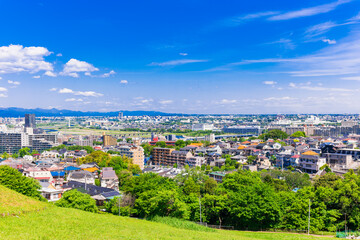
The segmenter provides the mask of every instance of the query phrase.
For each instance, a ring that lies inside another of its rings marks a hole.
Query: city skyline
[[[359,98],[360,64],[359,15],[360,3],[356,0],[297,2],[281,1],[225,1],[220,4],[200,1],[185,1],[175,4],[162,1],[137,3],[110,1],[101,5],[94,1],[31,2],[22,1],[1,3],[0,19],[8,24],[1,26],[0,53],[0,107],[51,108],[87,111],[98,111],[145,110],[171,113],[208,114],[287,113],[356,113],[360,111],[360,107],[355,104]]]

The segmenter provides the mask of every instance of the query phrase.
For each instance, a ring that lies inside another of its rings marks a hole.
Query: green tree
[[[38,190],[41,189],[39,182],[34,179],[23,176],[19,171],[8,166],[3,165],[5,166],[0,166],[0,184],[3,185],[8,188],[27,196],[43,201],[45,201],[45,200],[42,196]]]
[[[272,129],[274,130],[270,130],[270,131],[259,136],[259,138],[265,140],[265,141],[269,139],[275,139],[273,140],[280,139],[282,140],[287,138],[288,136],[289,135],[284,132],[278,129]]]
[[[75,189],[73,189],[65,192],[64,193],[61,199],[56,202],[56,206],[67,208],[73,208],[95,213],[99,211],[96,205],[96,201],[90,197],[90,195],[82,193]]]
[[[18,154],[21,158],[25,156],[26,155],[32,155],[30,153],[30,149],[27,147],[23,148],[18,151]]]
[[[10,154],[9,154],[6,152],[4,152],[1,157],[4,159],[7,159],[11,157]]]
[[[293,137],[299,138],[302,137],[306,137],[306,136],[305,132],[301,131],[297,131],[295,132],[290,136]]]

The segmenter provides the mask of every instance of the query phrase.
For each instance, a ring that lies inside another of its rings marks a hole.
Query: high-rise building
[[[103,137],[103,146],[116,146],[117,144],[117,139],[111,136],[107,135],[104,134]]]
[[[25,114],[25,127],[28,128],[36,128],[36,125],[35,114]]]
[[[118,119],[122,119],[123,117],[123,112],[119,112],[118,117]]]

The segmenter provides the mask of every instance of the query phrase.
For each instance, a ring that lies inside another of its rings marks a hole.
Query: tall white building
[[[192,125],[192,129],[193,131],[197,131],[204,130],[202,131],[212,130],[214,129],[214,125],[213,124],[209,124],[205,123],[204,124],[200,123],[198,124],[194,124]]]

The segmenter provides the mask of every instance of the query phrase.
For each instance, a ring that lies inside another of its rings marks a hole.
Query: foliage
[[[299,138],[302,137],[306,137],[306,136],[305,132],[301,131],[297,131],[295,132],[290,136],[293,137]]]
[[[30,149],[28,147],[24,147],[26,148],[23,148],[18,151],[18,155],[22,158],[26,155],[30,155]]]
[[[34,179],[23,176],[19,171],[8,166],[4,165],[5,166],[0,166],[0,185],[2,185],[8,188],[27,196],[43,201],[46,199],[42,196],[38,190],[42,188],[41,187],[38,181]]]
[[[56,206],[67,208],[73,208],[81,210],[95,213],[99,211],[96,205],[96,201],[90,197],[90,195],[82,193],[75,189],[71,189],[73,190],[65,191],[61,199],[56,202]]]
[[[77,146],[79,145],[71,146],[67,146],[63,144],[62,144],[58,146],[56,146],[51,148],[50,150],[55,150],[59,151],[63,149],[70,150],[68,151],[82,150],[86,150],[89,155],[91,153],[95,150],[90,146]]]
[[[259,136],[259,138],[265,140],[265,141],[269,139],[275,139],[273,140],[280,139],[282,140],[287,138],[288,136],[289,135],[284,132],[278,129],[272,129],[274,130],[270,130],[270,131]]]
[[[125,169],[133,173],[134,174],[140,173],[141,171],[140,167],[137,165],[132,163],[132,159],[125,156],[112,156],[108,153],[107,153],[100,151],[95,151],[90,154],[82,158],[79,158],[78,161],[79,164],[90,163],[95,162],[100,167],[113,167],[113,169],[117,172],[118,172]]]

